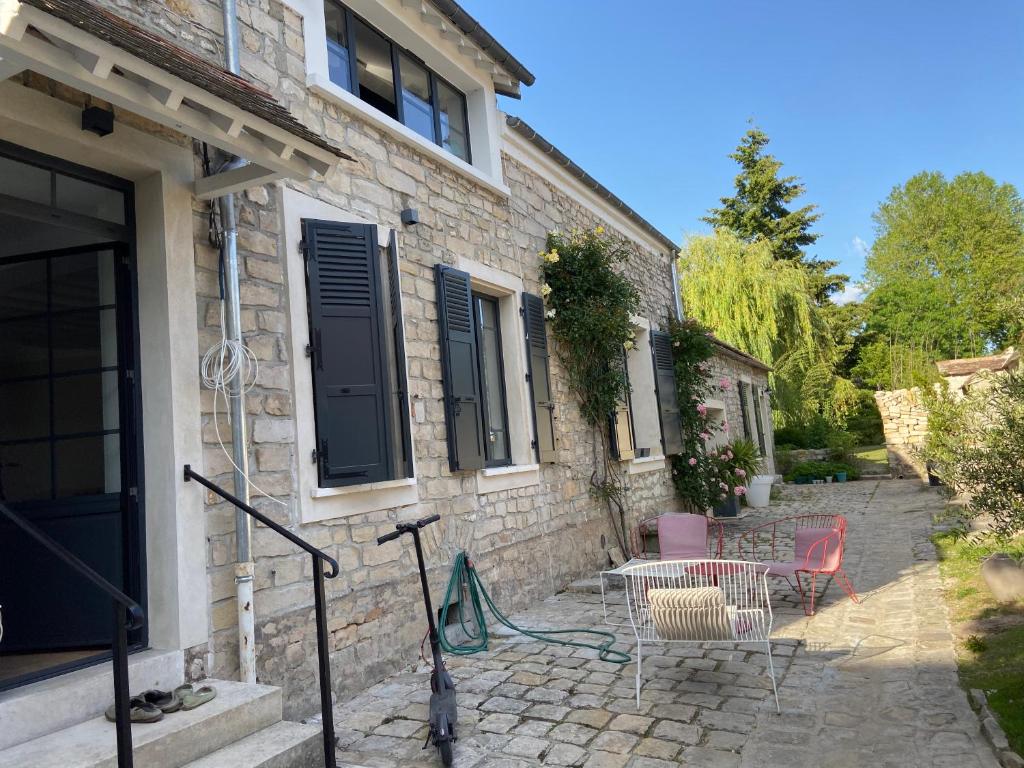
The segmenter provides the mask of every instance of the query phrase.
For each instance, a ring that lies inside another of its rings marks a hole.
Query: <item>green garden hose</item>
[[[468,655],[488,650],[488,637],[483,606],[483,601],[498,622],[514,631],[543,642],[595,650],[601,660],[622,665],[631,661],[631,656],[612,647],[617,639],[611,632],[580,628],[553,630],[528,630],[513,624],[494,604],[466,552],[462,550],[455,558],[439,619],[441,645],[443,650],[454,655]],[[443,629],[447,626],[447,616],[452,603],[453,591],[457,590],[461,598],[463,586],[468,592],[472,609],[472,618],[479,635],[467,625],[462,599],[456,601],[459,624],[470,640],[466,643],[454,645],[449,642]],[[589,643],[576,640],[559,639],[555,635],[594,635],[603,639],[598,643]]]

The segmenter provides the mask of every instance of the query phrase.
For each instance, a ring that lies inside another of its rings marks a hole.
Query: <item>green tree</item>
[[[886,386],[903,386],[913,381],[916,372],[936,359],[981,355],[1019,339],[1023,325],[1020,311],[1014,303],[1024,290],[1024,204],[1012,184],[1000,184],[984,173],[963,173],[950,180],[936,172],[923,172],[894,189],[875,214],[876,238],[867,261],[868,309],[867,331],[876,339],[871,355],[862,357],[860,369],[865,378]]]
[[[711,209],[702,220],[715,227],[728,229],[748,243],[762,238],[768,242],[774,259],[801,263],[809,272],[810,290],[819,304],[827,301],[829,296],[843,288],[848,277],[830,273],[838,263],[809,257],[804,250],[815,243],[820,235],[810,230],[821,215],[816,212],[817,206],[810,204],[791,210],[789,204],[805,193],[804,185],[794,176],[779,176],[783,164],[765,150],[770,140],[761,129],[751,128],[745,134],[735,152],[728,155],[740,165],[740,172],[735,178],[735,195],[721,198],[721,207]]]

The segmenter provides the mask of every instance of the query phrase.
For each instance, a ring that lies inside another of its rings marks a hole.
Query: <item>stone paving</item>
[[[797,597],[783,583],[773,591],[773,643],[782,714],[776,714],[763,653],[742,647],[645,646],[644,683],[639,711],[634,698],[634,664],[618,665],[599,660],[593,652],[545,644],[515,635],[495,641],[488,652],[449,660],[460,704],[456,768],[559,766],[590,768],[666,768],[683,765],[729,768],[986,767],[997,765],[956,678],[953,647],[930,535],[932,514],[943,507],[935,493],[913,481],[863,481],[835,485],[787,487],[768,515],[751,515],[726,524],[726,557],[734,557],[738,532],[766,519],[814,511],[843,513],[849,521],[846,569],[862,599],[855,606],[834,583],[827,590],[814,617],[805,617]],[[425,669],[390,678],[335,708],[340,765],[385,768],[440,765],[433,750],[421,751],[426,735],[428,676]],[[512,618],[526,627],[603,626],[600,594],[565,591]],[[621,592],[610,596],[612,621],[624,621]],[[629,627],[617,627],[621,649],[636,647]]]

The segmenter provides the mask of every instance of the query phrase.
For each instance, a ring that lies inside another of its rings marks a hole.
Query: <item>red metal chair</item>
[[[783,578],[798,591],[806,614],[813,615],[815,610],[816,580],[819,574],[834,578],[855,604],[859,602],[852,584],[842,568],[847,524],[844,516],[819,514],[788,517],[760,525],[746,531],[739,537],[738,546],[742,559],[760,562],[770,567],[767,575]],[[810,574],[810,604],[800,579],[801,574]],[[792,541],[793,559],[783,559]]]
[[[724,530],[721,522],[703,515],[684,513],[667,513],[641,521],[634,534],[633,551],[638,558],[645,559],[678,560],[721,558],[723,550]],[[649,538],[657,534],[658,552],[649,550]]]

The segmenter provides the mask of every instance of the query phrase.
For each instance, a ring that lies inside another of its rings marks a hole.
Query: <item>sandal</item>
[[[141,696],[132,696],[129,703],[130,717],[130,722],[135,723],[149,723],[156,722],[162,719],[164,713],[159,708],[148,702]],[[115,704],[111,704],[105,712],[106,719],[112,722],[116,722]]]
[[[158,708],[165,714],[176,712],[182,707],[182,702],[181,698],[175,690],[170,692],[157,689],[151,689],[144,692],[140,695],[146,702]]]
[[[205,684],[195,689],[190,683],[176,687],[175,692],[180,698],[182,702],[182,709],[186,711],[196,708],[208,702],[216,697],[216,690],[211,686]]]

